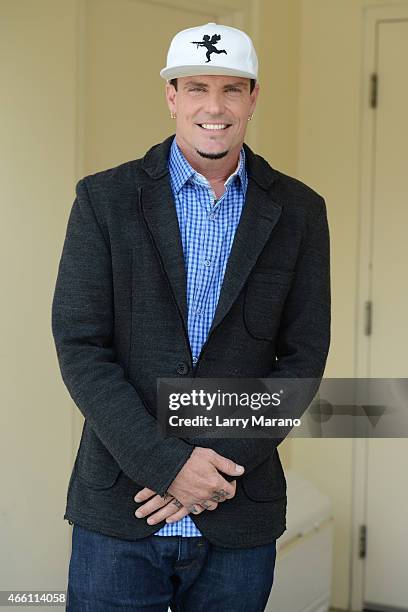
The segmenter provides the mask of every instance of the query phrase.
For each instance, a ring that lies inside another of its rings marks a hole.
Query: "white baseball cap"
[[[258,59],[251,39],[246,33],[233,27],[221,25],[214,23],[208,23],[204,25],[183,30],[177,33],[172,40],[167,55],[167,66],[160,71],[160,77],[169,80],[178,77],[191,76],[204,74],[213,75],[223,75],[240,76],[256,80],[258,73]]]

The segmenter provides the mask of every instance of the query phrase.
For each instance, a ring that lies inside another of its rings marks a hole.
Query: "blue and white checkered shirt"
[[[187,279],[188,334],[193,358],[193,365],[197,362],[202,347],[207,338],[215,312],[229,255],[244,203],[248,181],[244,149],[241,148],[239,161],[236,171],[225,181],[225,191],[218,201],[212,187],[205,177],[194,170],[184,156],[174,138],[171,148],[168,162],[171,185],[175,201],[181,236]],[[166,525],[153,535],[161,536],[178,535],[189,537],[202,535],[188,515],[174,523]]]

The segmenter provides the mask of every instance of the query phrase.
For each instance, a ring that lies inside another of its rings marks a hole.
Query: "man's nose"
[[[224,97],[222,93],[214,92],[208,94],[206,101],[206,111],[211,115],[218,115],[224,113]]]

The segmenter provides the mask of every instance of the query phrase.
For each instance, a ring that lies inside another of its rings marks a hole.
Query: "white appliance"
[[[332,505],[328,497],[320,492],[316,486],[292,470],[285,470],[287,485],[287,529],[277,542],[277,553],[273,587],[264,612],[328,612],[330,607],[332,568],[333,528]]]

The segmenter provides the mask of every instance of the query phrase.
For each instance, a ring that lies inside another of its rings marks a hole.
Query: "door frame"
[[[355,378],[367,378],[371,377],[370,366],[370,337],[365,334],[365,303],[371,294],[371,228],[373,197],[373,186],[372,175],[374,166],[375,144],[376,109],[370,107],[371,75],[377,71],[377,30],[379,22],[408,19],[408,1],[383,6],[367,6],[363,8],[363,39],[361,73],[360,108],[361,127],[360,138],[360,150],[359,221],[358,233],[359,237],[359,256],[356,292],[357,297],[356,304],[355,353],[356,357]],[[353,467],[352,484],[352,517],[350,575],[350,610],[359,612],[363,609],[364,593],[364,559],[359,559],[359,546],[360,526],[366,523],[366,504],[368,473],[368,439],[358,438],[353,440],[352,450],[353,454],[352,463]]]

